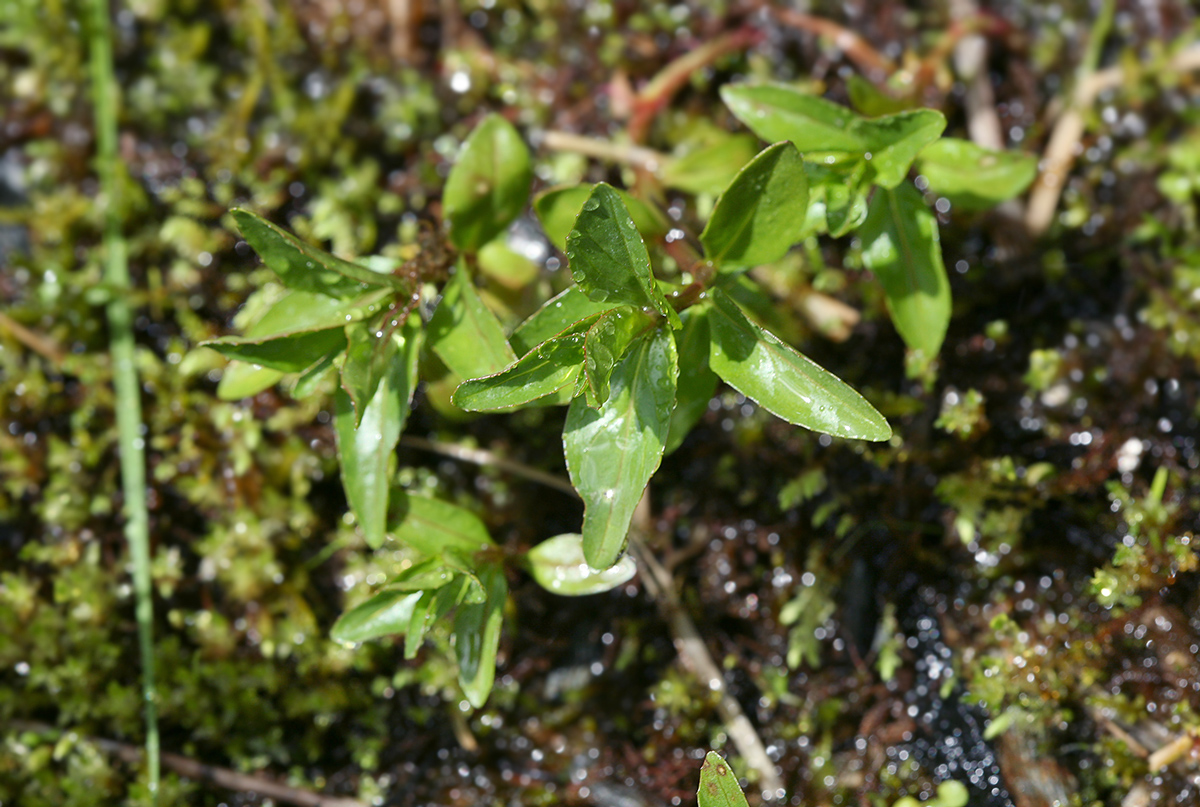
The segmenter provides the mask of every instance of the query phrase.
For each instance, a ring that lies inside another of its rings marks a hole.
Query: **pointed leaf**
[[[445,501],[411,494],[397,488],[392,493],[392,508],[389,518],[389,528],[396,540],[406,544],[427,557],[442,557],[444,552],[449,552],[458,557],[469,560],[479,552],[494,545],[483,523],[471,512]]]
[[[767,148],[744,167],[720,198],[700,238],[708,258],[721,266],[753,266],[776,261],[805,236],[809,191],[803,158],[791,143],[781,142]]]
[[[672,412],[667,440],[664,453],[669,454],[676,450],[694,426],[705,413],[716,389],[719,379],[709,366],[710,331],[708,306],[693,306],[682,313],[683,328],[677,335],[678,361],[680,370],[678,377],[675,408]]]
[[[244,331],[243,338],[249,340],[264,341],[271,338],[344,326],[348,323],[359,321],[382,310],[388,299],[394,293],[387,289],[375,289],[348,301],[308,292],[290,291],[280,298],[255,322]]]
[[[273,369],[284,373],[301,372],[328,354],[337,353],[345,348],[346,342],[343,329],[339,327],[320,331],[308,332],[262,340],[231,336],[206,341],[201,344],[214,350],[226,357]]]
[[[889,439],[892,430],[885,419],[861,396],[838,378],[748,320],[738,307],[719,288],[712,291],[713,306],[709,314],[712,336],[710,362],[713,370],[730,385],[774,414],[791,423],[835,436],[880,441]]]
[[[341,387],[350,397],[356,413],[355,428],[359,425],[366,404],[374,394],[388,366],[394,359],[398,342],[388,336],[377,338],[375,325],[359,322],[346,327],[347,349],[341,372]]]
[[[454,627],[454,642],[459,671],[459,681],[468,700],[474,708],[481,708],[486,703],[494,682],[496,660],[503,618],[503,611],[507,593],[507,587],[502,568],[490,563],[479,572],[486,591],[486,600],[482,603],[460,605],[455,614]]]
[[[632,305],[638,308],[652,308],[677,327],[678,317],[654,281],[646,247],[624,204],[615,190],[604,183],[599,183],[586,201],[567,240],[567,253],[573,277],[589,298],[595,301]]]
[[[378,593],[365,602],[345,613],[336,621],[330,633],[334,640],[344,642],[361,642],[384,636],[405,633],[409,628],[416,604],[426,593],[421,591],[406,591],[389,589]]]
[[[322,382],[335,368],[335,361],[339,353],[330,353],[320,359],[298,377],[291,391],[292,397],[298,400],[304,399],[318,390]]]
[[[610,379],[613,369],[626,353],[633,341],[654,324],[654,320],[640,310],[627,306],[621,306],[601,315],[587,331],[584,346],[583,370],[585,375],[585,392],[589,406],[596,408],[608,399],[610,390]]]
[[[865,142],[869,162],[874,172],[874,182],[885,188],[893,188],[905,179],[917,155],[927,146],[937,140],[946,127],[946,119],[940,112],[930,109],[918,109],[875,118],[863,119],[855,125],[857,135]]]
[[[868,216],[861,229],[863,263],[880,279],[894,324],[907,345],[931,358],[938,354],[947,330],[951,312],[951,293],[941,253],[937,219],[925,204],[920,193],[909,183],[892,190],[878,189],[871,201]]]
[[[594,185],[582,184],[571,186],[560,186],[549,189],[538,194],[534,201],[534,207],[547,236],[558,249],[565,252],[567,239],[584,204],[594,189]],[[670,226],[655,208],[619,189],[615,189],[628,210],[638,230],[645,239],[655,239],[665,234]]]
[[[416,356],[419,351],[420,331],[407,327],[390,338],[400,341],[397,354],[389,363],[373,394],[357,418],[350,396],[340,387],[335,392],[335,426],[343,484],[350,504],[369,546],[376,549],[383,543],[387,526],[388,494],[392,456],[407,417],[412,393],[416,383]]]
[[[228,364],[222,372],[222,376],[217,388],[217,396],[220,400],[233,401],[252,396],[275,385],[286,374],[282,371],[234,360]]]
[[[500,373],[463,382],[454,393],[452,401],[457,407],[470,411],[486,411],[521,406],[574,386],[584,361],[586,332],[600,315],[595,314],[539,345]]]
[[[405,289],[406,283],[394,275],[375,272],[370,269],[343,260],[323,250],[300,241],[297,237],[248,210],[238,208],[231,211],[240,231],[250,245],[262,258],[265,264],[276,273],[285,285],[296,290],[316,293],[341,299],[357,297],[374,286],[385,286],[394,289]]]
[[[736,84],[723,86],[720,91],[723,100],[736,117],[762,139],[768,142],[791,141],[800,152],[827,151],[865,152],[868,148],[867,143],[859,137],[854,125],[862,118],[844,106],[781,84]]]
[[[698,792],[698,807],[748,807],[747,801],[740,787],[737,777],[724,759],[714,751],[709,751],[701,770],[700,784]]]
[[[589,408],[581,396],[571,403],[563,433],[564,449],[571,479],[584,501],[583,546],[588,565],[602,570],[615,563],[624,545],[633,511],[661,459],[674,400],[678,368],[674,337],[668,329],[660,326],[637,340],[611,375],[611,395],[599,411]]]
[[[867,214],[867,194],[871,186],[866,161],[859,156],[830,163],[808,163],[811,193],[810,221],[813,216],[824,219],[826,231],[833,237],[839,237],[861,225]]]
[[[973,210],[987,209],[1009,199],[1017,197],[1027,189],[1037,175],[1037,156],[1011,151],[994,151],[983,148],[969,141],[953,138],[942,138],[925,149],[919,156],[919,170],[927,179],[931,190],[950,199],[952,205]]]
[[[520,215],[527,201],[533,174],[528,150],[517,131],[508,121],[496,114],[489,114],[469,135],[447,180],[443,196],[443,205],[446,217],[450,224],[450,239],[461,251],[474,252],[503,231]]]
[[[510,337],[511,346],[518,355],[523,355],[539,344],[562,333],[568,328],[585,319],[614,308],[615,304],[591,301],[578,286],[572,285],[545,303],[527,319],[519,325]]]
[[[431,347],[451,371],[464,378],[475,378],[498,373],[515,361],[516,357],[504,336],[503,328],[493,312],[484,303],[462,262],[445,288],[443,296],[428,325],[428,337]]]
[[[636,574],[637,568],[632,556],[624,556],[614,565],[606,569],[597,571],[589,566],[584,557],[582,536],[578,534],[562,534],[542,542],[527,553],[531,573],[537,583],[550,592],[564,596],[581,596],[605,592],[624,584]]]

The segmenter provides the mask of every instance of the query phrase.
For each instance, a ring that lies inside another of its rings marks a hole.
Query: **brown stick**
[[[271,779],[240,773],[227,768],[205,764],[185,756],[171,753],[162,753],[161,760],[163,767],[185,777],[237,792],[253,792],[280,802],[307,807],[367,807],[366,803],[354,798],[326,796],[316,792],[281,784]],[[141,764],[144,749],[113,740],[96,737],[81,737],[79,738],[132,765]],[[46,733],[62,730],[48,724],[26,721],[12,721],[8,726],[19,731]]]
[[[51,362],[57,367],[61,367],[64,360],[64,355],[60,348],[51,340],[40,335],[28,329],[5,314],[0,312],[0,330],[5,330],[12,334],[17,340],[36,353]]]

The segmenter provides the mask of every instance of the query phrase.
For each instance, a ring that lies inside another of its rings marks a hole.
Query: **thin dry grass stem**
[[[6,331],[27,348],[49,361],[57,368],[61,368],[65,359],[64,353],[53,340],[42,336],[22,325],[0,311],[0,331]]]
[[[764,800],[778,800],[785,792],[783,782],[774,763],[767,754],[763,741],[736,699],[730,694],[720,667],[716,664],[696,626],[679,601],[672,575],[658,560],[646,543],[645,537],[652,534],[648,489],[635,511],[629,538],[629,546],[639,565],[643,582],[669,625],[681,663],[699,681],[718,695],[717,709],[728,735],[749,767],[756,771]]]
[[[631,143],[621,143],[555,130],[543,132],[541,144],[549,150],[575,153],[601,160],[618,163],[654,173],[658,171],[669,158],[665,155],[652,149]]]
[[[482,466],[491,466],[501,470],[559,490],[575,498],[579,498],[573,486],[567,480],[516,461],[507,459],[491,451],[407,435],[400,438],[401,445],[433,452],[458,460]]]

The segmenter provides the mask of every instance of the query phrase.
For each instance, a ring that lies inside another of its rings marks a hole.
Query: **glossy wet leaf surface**
[[[878,277],[883,286],[889,310],[897,330],[908,346],[924,352],[927,357],[937,356],[945,336],[951,313],[951,294],[941,254],[940,239],[936,217],[913,186],[906,183],[893,190],[879,189],[871,200],[869,213],[861,229],[863,263]]]
[[[668,318],[677,321],[677,317],[658,288],[652,275],[649,256],[643,241],[618,193],[610,185],[599,183],[584,203],[575,225],[567,239],[567,253],[573,278],[588,297],[596,302],[631,305],[638,308],[649,308]]]
[[[496,114],[489,114],[469,135],[447,180],[443,195],[445,215],[450,223],[450,239],[461,251],[474,252],[503,231],[525,208],[532,179],[532,167],[528,151],[520,135],[508,121]]]
[[[539,345],[500,373],[463,382],[454,393],[452,400],[455,405],[470,411],[482,411],[502,409],[523,405],[573,386],[582,369],[587,329],[599,315],[594,315]]]
[[[623,306],[603,313],[587,331],[584,344],[583,372],[586,384],[585,392],[588,405],[596,408],[608,399],[610,390],[609,382],[614,367],[623,357],[635,339],[653,325],[653,320],[641,311],[627,306]]]
[[[302,372],[327,354],[339,352],[347,345],[342,327],[285,336],[261,339],[230,336],[204,342],[203,346],[211,348],[227,358],[258,365],[285,373]]]
[[[678,365],[673,333],[661,326],[637,340],[611,374],[611,395],[598,411],[587,406],[583,396],[572,401],[562,436],[570,478],[586,504],[582,533],[585,558],[594,569],[606,569],[616,561],[624,545],[634,507],[661,460],[674,401]]]
[[[710,311],[711,341],[710,365],[724,381],[774,414],[791,423],[835,436],[880,441],[891,437],[891,429],[882,415],[855,391],[835,376],[749,320],[729,297],[717,288],[712,293],[713,305]]]
[[[796,243],[804,237],[809,196],[807,175],[802,157],[792,144],[784,142],[768,147],[744,167],[720,198],[700,238],[708,258],[721,266],[753,266],[778,260]]]
[[[285,372],[239,361],[233,361],[223,370],[221,379],[217,388],[217,397],[223,400],[235,400],[254,395],[272,386],[285,376]]]
[[[605,592],[624,584],[636,574],[637,568],[633,558],[627,555],[606,569],[597,570],[588,565],[584,555],[582,536],[574,533],[555,536],[540,543],[529,551],[526,556],[533,578],[547,591],[563,596],[581,596]]]
[[[681,313],[683,327],[676,335],[679,369],[676,396],[676,404],[672,412],[665,450],[665,454],[670,454],[681,444],[693,427],[705,413],[719,383],[719,379],[709,366],[710,335],[708,306],[694,306]]]
[[[590,300],[578,286],[572,285],[545,303],[516,328],[509,339],[516,354],[523,355],[536,346],[557,335],[585,319],[611,309],[616,305],[609,303],[601,303]]]
[[[331,636],[336,640],[346,642],[361,642],[376,638],[404,633],[408,630],[417,602],[427,595],[424,591],[385,590],[343,614],[332,627]]]
[[[387,286],[393,289],[401,289],[405,286],[399,279],[341,259],[323,250],[303,242],[295,236],[251,211],[236,207],[231,213],[246,240],[262,258],[264,263],[277,274],[284,285],[295,290],[316,293],[341,299],[353,298],[362,294],[374,286]]]
[[[494,682],[497,652],[500,638],[507,587],[502,567],[490,564],[480,570],[479,577],[484,586],[486,599],[480,603],[468,603],[460,605],[455,614],[453,633],[455,653],[459,670],[459,681],[468,700],[474,708],[480,708],[486,703]]]
[[[534,202],[534,208],[548,238],[561,251],[566,251],[568,237],[584,204],[596,186],[587,184],[551,188],[538,194]],[[632,196],[623,189],[614,189],[626,207],[638,230],[645,239],[655,239],[666,233],[669,227],[663,216],[648,204]]]
[[[389,504],[390,473],[394,450],[406,422],[411,398],[416,384],[416,355],[419,350],[419,332],[410,331],[391,337],[401,341],[392,360],[387,363],[373,393],[358,413],[350,396],[340,386],[335,393],[334,424],[343,483],[348,501],[368,544],[375,549],[382,544],[386,533]]]

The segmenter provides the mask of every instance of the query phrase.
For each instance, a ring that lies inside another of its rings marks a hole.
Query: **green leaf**
[[[624,584],[636,574],[637,568],[633,558],[624,555],[615,565],[600,571],[591,568],[585,560],[581,534],[562,534],[544,541],[533,548],[526,555],[532,575],[537,583],[550,592],[564,596],[581,596],[605,592]]]
[[[711,341],[710,363],[713,370],[730,385],[786,421],[816,431],[842,437],[881,441],[889,439],[892,431],[886,420],[861,396],[838,378],[748,320],[739,308],[718,288],[712,291],[713,306],[710,313]]]
[[[303,372],[297,379],[291,391],[292,397],[298,400],[306,398],[318,390],[321,383],[335,368],[335,362],[340,353],[329,353]]]
[[[262,258],[265,264],[276,273],[284,284],[290,288],[341,299],[356,297],[373,287],[384,286],[399,290],[405,289],[406,283],[395,275],[378,273],[359,265],[345,261],[325,251],[302,242],[293,235],[248,210],[238,208],[231,211],[240,231],[250,245]]]
[[[925,149],[919,156],[918,171],[927,178],[931,190],[948,198],[954,206],[974,210],[987,209],[1023,193],[1037,176],[1037,156],[1011,151],[994,151],[983,148],[969,141],[953,138],[942,138]]]
[[[721,87],[720,93],[725,103],[737,118],[762,139],[768,142],[791,141],[800,152],[821,151],[838,151],[864,153],[869,146],[858,134],[854,125],[863,118],[847,108],[814,95],[779,84],[733,84]]]
[[[380,637],[405,633],[409,628],[417,602],[425,596],[424,592],[387,589],[376,594],[365,602],[345,613],[336,621],[330,633],[334,640],[344,642],[361,642]]]
[[[499,565],[489,564],[479,572],[486,591],[486,599],[483,603],[459,605],[454,622],[454,642],[459,674],[459,680],[468,701],[476,708],[481,708],[486,702],[494,683],[495,667],[507,590],[503,570]]]
[[[826,231],[833,237],[839,237],[858,227],[866,218],[868,205],[867,194],[870,188],[866,162],[859,157],[851,161],[836,162],[832,165],[809,164],[808,168],[812,183],[813,208],[824,218]]]
[[[758,150],[757,138],[750,135],[721,132],[721,137],[715,142],[701,147],[681,157],[671,159],[663,166],[660,175],[665,185],[688,193],[718,195],[733,181],[740,169],[753,159]]]
[[[594,190],[594,185],[581,184],[572,186],[562,186],[551,188],[538,194],[534,201],[534,208],[541,222],[546,235],[559,250],[566,252],[567,239],[584,204]],[[644,238],[653,240],[665,234],[670,226],[655,208],[633,197],[623,190],[615,189],[626,206],[638,230]]]
[[[563,332],[568,328],[585,319],[613,308],[615,304],[591,301],[578,286],[572,285],[541,306],[538,310],[516,328],[510,338],[511,345],[518,355],[523,355],[536,346]]]
[[[528,197],[533,175],[529,152],[516,129],[499,115],[489,114],[469,135],[447,180],[443,196],[443,208],[450,225],[450,240],[462,251],[473,252],[502,232],[524,209]]]
[[[479,552],[494,545],[483,523],[471,512],[445,501],[411,494],[397,488],[392,493],[392,510],[388,520],[389,529],[396,539],[428,557],[441,557],[445,551],[463,559],[470,560]]]
[[[847,108],[810,94],[779,84],[727,85],[721,89],[722,98],[736,116],[762,139],[769,141],[789,140],[810,159],[816,158],[811,152],[851,153],[862,156],[870,162],[874,172],[874,181],[885,187],[893,187],[903,180],[917,154],[943,132],[947,121],[941,113],[930,109],[913,110],[875,118],[863,118]]]
[[[453,394],[452,401],[457,407],[470,411],[487,411],[522,406],[574,385],[584,360],[584,346],[587,331],[600,315],[594,315],[570,327],[562,333],[542,343],[500,373],[463,382]]]
[[[651,308],[670,321],[673,327],[678,327],[678,317],[658,288],[651,272],[650,259],[643,240],[616,190],[604,183],[599,183],[585,203],[568,238],[566,251],[573,277],[590,299],[600,302],[632,305],[638,308]]]
[[[587,404],[596,409],[608,399],[610,391],[610,379],[613,369],[626,353],[633,341],[649,327],[653,326],[654,320],[638,309],[627,306],[622,306],[602,314],[587,331],[585,336],[583,366]]]
[[[402,332],[393,334],[391,338],[400,342],[397,355],[389,362],[373,394],[357,416],[350,396],[340,386],[335,392],[335,415],[334,422],[343,482],[348,501],[369,546],[376,549],[383,543],[387,526],[390,468],[394,450],[408,415],[409,405],[416,382],[416,357],[419,351],[420,330],[406,325]]]
[[[913,106],[907,99],[893,97],[862,76],[855,74],[848,78],[846,84],[851,105],[859,112],[868,116],[881,116],[901,112]]]
[[[440,557],[431,557],[420,561],[396,574],[387,584],[386,588],[401,591],[430,590],[439,588],[450,583],[455,577],[454,571],[449,568]]]
[[[678,367],[673,333],[661,326],[638,339],[611,375],[611,395],[598,411],[587,406],[583,397],[576,398],[569,408],[563,435],[565,454],[571,479],[585,503],[585,512],[582,532],[585,557],[591,567],[604,570],[615,563],[624,544],[633,512],[649,480],[661,461],[674,399]]]
[[[945,336],[951,313],[951,293],[941,253],[937,219],[925,204],[920,193],[909,183],[892,190],[879,189],[871,201],[868,216],[861,229],[863,263],[880,279],[894,324],[907,345],[931,358],[938,354]]]
[[[462,378],[475,378],[498,373],[515,361],[516,357],[504,336],[503,328],[494,314],[483,302],[463,263],[461,261],[454,275],[445,287],[443,296],[427,327],[430,346],[448,367]]]
[[[397,344],[389,335],[382,338],[375,336],[375,326],[364,323],[355,323],[345,328],[348,345],[341,371],[341,387],[350,397],[356,413],[355,428],[359,425],[366,404],[374,394],[395,353]]]
[[[345,326],[347,323],[359,321],[382,310],[392,291],[385,289],[377,289],[366,293],[350,301],[342,300],[315,293],[294,291],[288,292],[272,305],[259,319],[246,329],[243,335],[245,339],[261,341],[272,338]]]
[[[802,156],[790,143],[781,142],[767,148],[744,167],[720,198],[700,238],[708,258],[721,266],[753,266],[778,260],[797,242],[804,237],[809,194],[808,181]]]
[[[874,182],[885,188],[893,188],[905,179],[915,159],[920,152],[939,137],[946,127],[946,119],[940,112],[930,109],[918,109],[880,117],[860,120],[855,127],[857,134],[865,143],[869,162],[874,172]]]
[[[698,795],[698,807],[749,807],[739,784],[737,777],[723,758],[717,752],[709,751],[702,767]]]
[[[222,400],[233,401],[252,396],[273,386],[286,374],[282,371],[237,361],[233,361],[224,368],[217,390],[217,397]]]
[[[683,327],[677,335],[678,361],[680,370],[677,383],[676,404],[672,414],[664,453],[669,454],[676,450],[694,426],[707,410],[708,404],[715,392],[719,379],[709,366],[710,331],[708,306],[694,306],[681,313]]]
[[[285,373],[302,372],[326,355],[342,351],[346,344],[344,331],[340,327],[320,331],[308,332],[262,340],[252,338],[229,336],[200,343],[228,358],[255,364]]]

